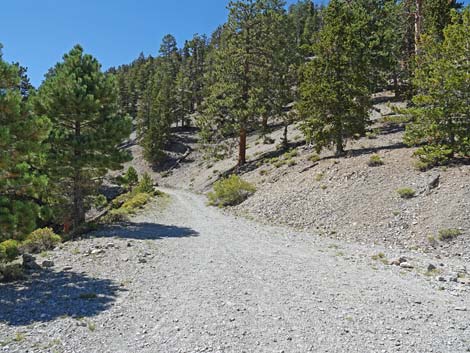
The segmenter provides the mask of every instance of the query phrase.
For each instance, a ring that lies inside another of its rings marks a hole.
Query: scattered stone
[[[105,250],[103,249],[95,249],[91,251],[90,254],[91,255],[97,255],[105,253]]]
[[[397,259],[390,262],[391,265],[400,266],[401,266],[402,263],[406,263],[407,262],[407,258],[403,257],[401,257]]]
[[[39,270],[42,268],[36,262],[36,260],[32,255],[28,254],[23,254],[23,258],[22,256],[23,262],[23,268],[27,270]]]
[[[407,262],[402,262],[401,264],[400,262],[400,267],[406,269],[413,269],[414,267],[413,265]]]
[[[427,186],[429,191],[433,189],[438,187],[440,182],[440,174],[435,174],[437,175],[432,175],[428,180]]]
[[[466,285],[470,285],[470,278],[467,278],[459,277],[457,280],[458,283]]]
[[[54,267],[54,262],[50,260],[44,260],[41,265],[42,265],[42,267],[46,268],[50,268]]]
[[[139,257],[138,262],[142,264],[147,263],[147,260],[144,258],[140,258]]]
[[[457,311],[461,311],[466,312],[467,310],[467,308],[465,307],[455,307],[456,312]]]
[[[62,271],[71,271],[73,269],[72,266],[64,266],[62,269]]]

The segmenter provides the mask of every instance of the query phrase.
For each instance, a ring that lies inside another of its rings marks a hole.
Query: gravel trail
[[[151,205],[130,224],[101,231],[97,237],[70,243],[48,256],[56,263],[54,269],[43,273],[25,285],[0,285],[0,348],[0,352],[140,353],[169,352],[470,352],[470,297],[467,291],[440,290],[426,278],[393,266],[378,266],[372,262],[366,250],[358,245],[343,244],[339,247],[329,240],[283,228],[267,226],[227,215],[217,209],[206,207],[204,197],[187,192],[167,189],[171,199],[164,208],[159,202]]]

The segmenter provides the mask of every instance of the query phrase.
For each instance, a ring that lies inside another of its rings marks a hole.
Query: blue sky
[[[0,42],[4,45],[3,52],[5,61],[17,61],[27,68],[33,85],[39,85],[48,69],[61,59],[63,55],[79,42],[87,52],[95,55],[105,68],[131,62],[142,50],[146,55],[158,53],[161,38],[168,33],[174,34],[180,46],[186,39],[190,39],[194,33],[210,33],[220,24],[224,23],[227,15],[225,0],[54,0],[2,0],[0,15]]]
[[[95,55],[105,68],[131,62],[142,51],[147,55],[157,53],[161,39],[165,34],[170,33],[176,37],[179,45],[196,33],[211,33],[217,26],[225,21],[227,15],[226,0],[60,0],[4,0],[1,6],[0,19],[0,41],[4,46],[4,58],[8,61],[17,61],[28,68],[29,75],[34,85],[39,85],[48,69],[61,59],[63,54],[68,51],[77,43],[81,44],[87,52]],[[289,4],[297,0],[288,0]]]

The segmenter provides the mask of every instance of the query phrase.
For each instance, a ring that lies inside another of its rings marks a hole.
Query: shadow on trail
[[[27,282],[0,284],[0,323],[13,326],[22,326],[40,322],[48,322],[66,316],[81,318],[93,317],[110,308],[115,300],[118,292],[125,291],[111,280],[94,278],[81,273],[67,272],[56,272],[44,270],[37,274],[38,276]]]
[[[96,232],[93,236],[102,237],[111,237],[126,238],[140,240],[155,240],[167,238],[178,238],[199,236],[199,233],[192,229],[185,227],[171,226],[153,223],[120,223],[122,224],[113,225]]]

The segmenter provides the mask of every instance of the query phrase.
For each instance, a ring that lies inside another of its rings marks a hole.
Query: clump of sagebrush
[[[367,161],[368,166],[373,167],[380,166],[384,164],[384,162],[380,156],[376,154],[374,154],[369,158],[368,163]]]
[[[238,205],[244,201],[256,191],[255,186],[248,182],[243,180],[237,175],[232,175],[228,177],[220,180],[214,183],[214,191],[208,194],[209,204],[212,205],[221,207]]]
[[[397,190],[397,192],[401,198],[405,199],[409,199],[413,198],[416,194],[416,192],[415,190],[411,188],[405,187],[406,188],[401,188]]]
[[[121,195],[112,201],[111,205],[111,209],[108,213],[102,220],[103,222],[108,223],[128,221],[130,215],[134,214],[143,207],[156,195],[161,195],[161,193],[155,190],[153,181],[149,174],[145,173],[142,177],[138,185],[129,192]]]
[[[462,231],[458,229],[454,228],[449,228],[451,229],[443,229],[439,230],[438,235],[439,240],[444,241],[451,240],[461,235],[462,233]]]
[[[314,163],[319,161],[320,160],[320,156],[317,154],[315,153],[311,155],[311,157],[310,155],[308,159],[309,161]]]
[[[17,241],[12,239],[10,239],[0,243],[0,261],[3,262],[10,262],[14,260],[19,254],[19,247],[20,243]]]
[[[24,276],[22,267],[18,264],[8,264],[15,259],[19,254],[19,248],[18,250],[19,243],[14,240],[6,240],[0,244],[0,281],[8,282],[23,279]]]
[[[26,240],[20,245],[21,252],[26,253],[39,253],[45,251],[54,249],[62,240],[60,236],[54,233],[54,231],[50,228],[44,228],[36,230],[27,236]]]

